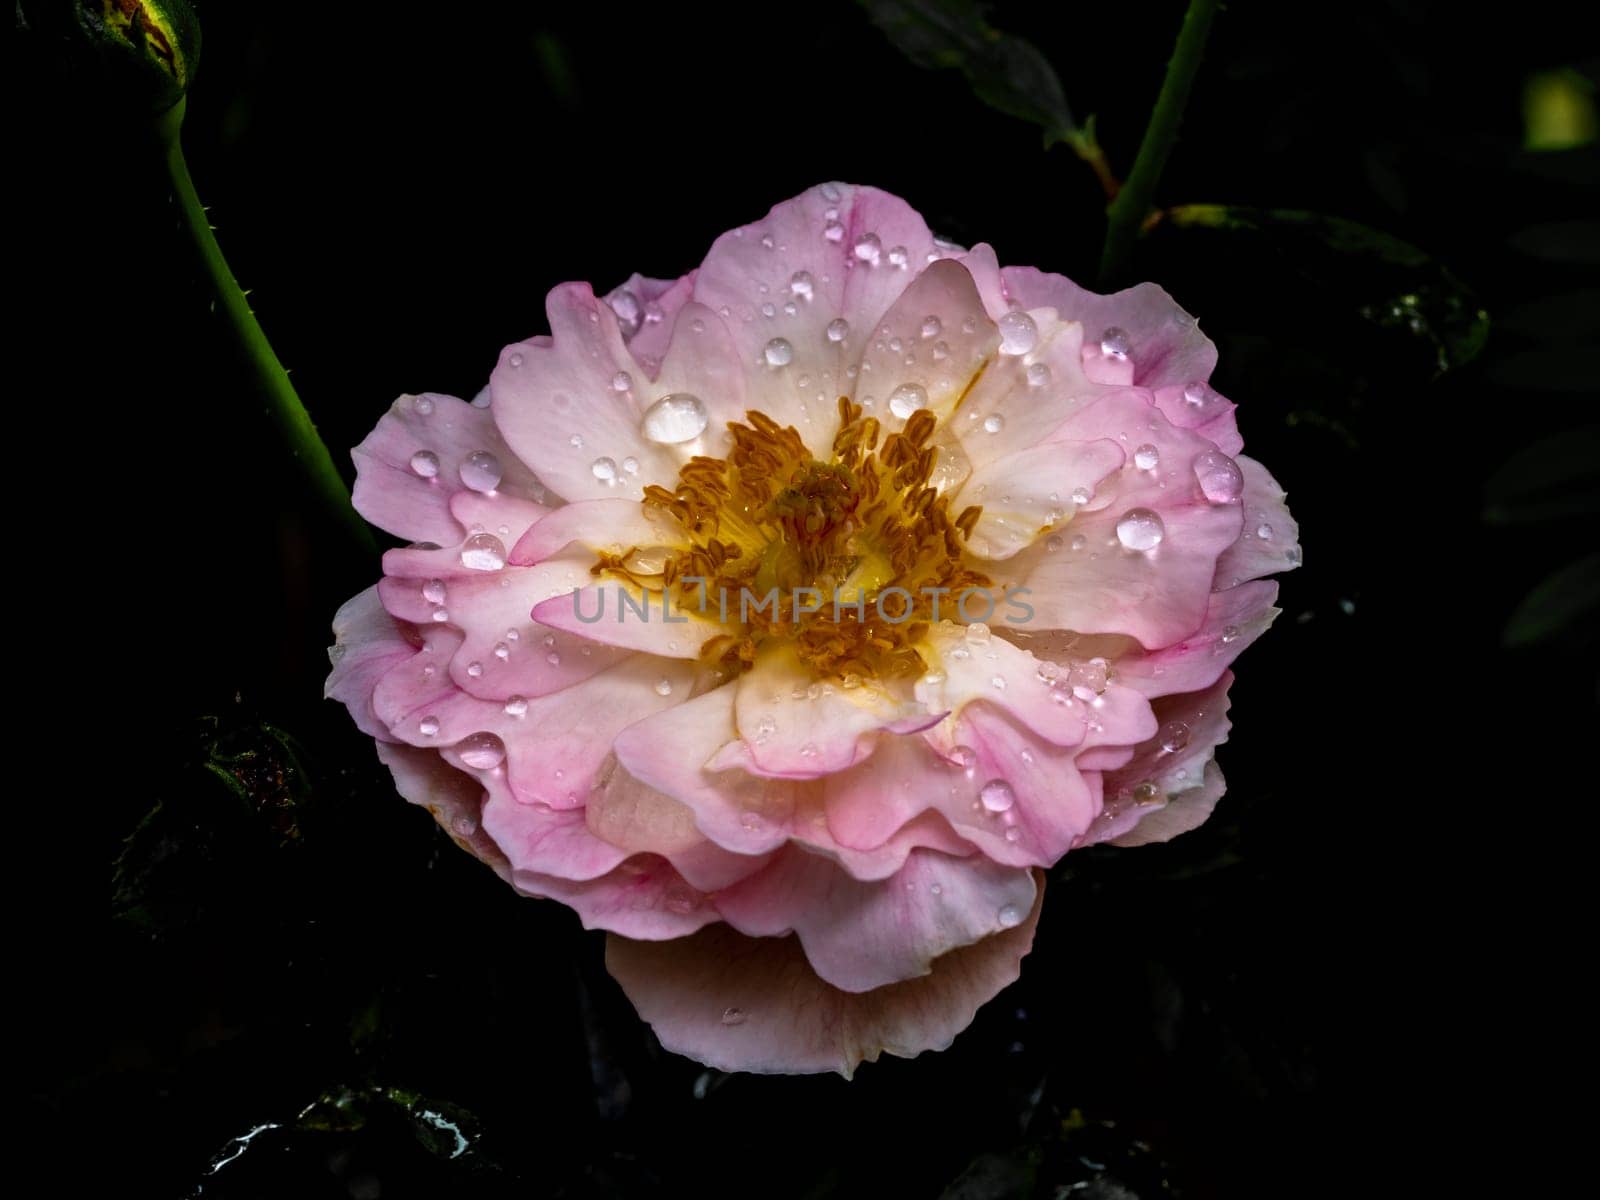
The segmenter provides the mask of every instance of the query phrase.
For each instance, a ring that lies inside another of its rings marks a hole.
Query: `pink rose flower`
[[[385,554],[383,579],[340,609],[328,689],[374,739],[400,790],[523,894],[558,899],[608,936],[607,965],[666,1047],[724,1070],[851,1073],[860,1061],[945,1047],[1019,970],[1039,916],[1044,870],[1077,846],[1160,842],[1204,822],[1224,789],[1213,751],[1227,737],[1228,664],[1273,620],[1276,585],[1261,577],[1298,563],[1297,532],[1276,482],[1241,451],[1233,405],[1208,386],[1216,349],[1163,290],[1149,283],[1104,297],[1032,268],[1000,268],[990,247],[939,242],[904,201],[872,189],[825,184],[718,238],[699,269],[673,282],[636,277],[604,298],[568,283],[548,296],[550,334],[505,348],[486,391],[472,402],[431,394],[401,397],[357,450],[356,506],[371,522],[414,544]]]

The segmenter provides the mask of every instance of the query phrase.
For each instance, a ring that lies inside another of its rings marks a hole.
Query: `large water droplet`
[[[856,259],[874,267],[879,263],[882,252],[881,241],[877,235],[872,233],[866,233],[856,241],[853,248],[854,255]]]
[[[987,811],[997,813],[1008,811],[1015,804],[1015,794],[1010,784],[1002,779],[995,779],[985,783],[980,791],[980,801]]]
[[[793,359],[793,348],[790,342],[782,337],[770,339],[766,344],[764,350],[764,357],[767,364],[774,368],[788,365]]]
[[[1105,330],[1101,336],[1100,345],[1101,352],[1105,357],[1121,360],[1127,358],[1131,350],[1131,340],[1127,332],[1117,327],[1110,327]]]
[[[506,748],[500,737],[490,732],[479,732],[470,735],[457,744],[455,748],[458,756],[464,764],[475,769],[489,770],[499,766],[506,758]]]
[[[709,422],[709,417],[704,405],[697,396],[689,393],[673,393],[659,399],[646,410],[641,421],[641,428],[645,437],[660,444],[678,444],[692,440],[704,432]]]
[[[424,583],[421,590],[424,600],[432,604],[443,604],[446,598],[446,586],[443,580],[437,579],[431,579]]]
[[[439,473],[440,463],[437,454],[429,450],[419,450],[410,457],[410,468],[417,475],[425,479],[434,478]]]
[[[435,716],[424,716],[419,720],[418,727],[419,732],[422,736],[431,737],[437,735],[440,727],[440,721]]]
[[[790,282],[790,291],[797,298],[810,301],[814,294],[814,279],[810,272],[801,270],[794,273]]]
[[[609,298],[609,304],[619,323],[621,334],[624,339],[631,338],[638,329],[642,319],[642,308],[638,299],[631,291],[624,289],[618,291]]]
[[[1025,311],[1013,310],[1002,315],[997,323],[1001,338],[1000,353],[1014,356],[1026,354],[1035,348],[1038,338],[1037,327],[1033,319]]]
[[[1116,527],[1117,538],[1124,548],[1135,551],[1149,551],[1159,545],[1164,536],[1164,524],[1159,514],[1148,508],[1141,507],[1128,510],[1118,521]]]
[[[849,324],[844,318],[836,318],[826,326],[826,336],[829,342],[838,343],[844,341],[849,333]]]
[[[1241,470],[1233,459],[1219,450],[1207,450],[1196,456],[1193,466],[1195,476],[1207,500],[1214,504],[1228,504],[1238,501],[1243,494],[1244,482]]]
[[[598,481],[609,485],[614,483],[618,475],[617,466],[614,460],[608,457],[596,458],[591,465],[591,472]]]
[[[983,422],[983,427],[986,432],[992,434],[996,434],[1002,431],[1004,427],[1004,417],[997,413],[993,413],[986,417]]]
[[[664,697],[670,695],[673,690],[673,685],[669,678],[663,677],[656,682],[654,689],[657,694]]]
[[[506,565],[506,551],[503,542],[496,536],[486,533],[478,533],[467,538],[462,547],[459,559],[466,568],[481,571],[499,571]]]
[[[1154,444],[1146,443],[1136,449],[1134,455],[1134,464],[1139,470],[1150,471],[1154,470],[1159,466],[1160,460],[1159,450]]]
[[[468,456],[461,465],[460,470],[461,481],[468,488],[478,492],[487,493],[494,491],[498,486],[503,476],[502,465],[495,455],[486,451],[478,451]]]
[[[1022,911],[1016,904],[1006,904],[997,912],[997,920],[1002,928],[1014,928],[1022,922],[1024,915]],[[1010,836],[1015,830],[1007,830],[1007,840],[1017,840]]]
[[[528,708],[528,701],[522,696],[513,695],[505,702],[503,710],[505,714],[514,718],[520,718],[526,715]]]
[[[898,386],[890,395],[888,403],[891,413],[902,420],[908,419],[917,411],[926,407],[928,402],[928,394],[921,385],[914,383],[906,383]]]

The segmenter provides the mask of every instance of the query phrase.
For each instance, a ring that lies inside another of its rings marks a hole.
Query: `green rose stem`
[[[1177,139],[1179,127],[1202,57],[1219,0],[1190,0],[1162,86],[1129,175],[1107,209],[1107,228],[1100,270],[1102,285],[1118,278],[1125,267],[1134,242],[1150,208],[1159,179]]]
[[[196,252],[206,270],[220,306],[259,385],[270,420],[287,445],[321,506],[335,516],[339,527],[363,553],[376,557],[378,550],[370,530],[352,506],[349,489],[236,280],[215,237],[188,170],[181,146],[181,129],[186,101],[181,100],[158,121],[165,161],[180,217]]]

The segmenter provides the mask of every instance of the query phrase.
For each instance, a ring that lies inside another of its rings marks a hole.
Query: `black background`
[[[1158,203],[1229,202],[1338,214],[1406,239],[1453,273],[1493,322],[1484,353],[1442,375],[1429,341],[1371,317],[1408,282],[1346,247],[1160,228],[1139,246],[1134,276],[1163,282],[1220,346],[1219,389],[1237,401],[1247,447],[1288,488],[1307,564],[1284,580],[1279,623],[1238,665],[1224,803],[1208,826],[1165,848],[1075,855],[1058,867],[1025,974],[946,1053],[864,1066],[855,1080],[720,1077],[660,1051],[600,966],[601,943],[561,907],[519,899],[400,801],[343,712],[320,699],[332,610],[377,575],[308,503],[186,249],[134,110],[36,44],[21,46],[10,90],[21,137],[11,323],[25,473],[14,495],[12,641],[36,664],[12,674],[12,700],[31,714],[14,764],[12,848],[30,895],[13,912],[13,937],[38,1009],[16,1031],[34,1155],[65,1189],[107,1172],[135,1194],[233,1196],[937,1195],[981,1155],[965,1194],[1162,1195],[1378,1195],[1513,1155],[1526,1181],[1550,1163],[1576,1114],[1517,1080],[1523,1066],[1571,1064],[1587,1049],[1576,931],[1594,724],[1595,642],[1586,622],[1528,649],[1503,650],[1501,628],[1535,582],[1593,546],[1591,515],[1502,525],[1485,520],[1486,486],[1516,451],[1548,437],[1593,446],[1596,153],[1522,151],[1521,89],[1530,73],[1592,55],[1552,5],[1471,21],[1458,6],[1397,3],[1332,9],[1240,2],[1222,12]],[[211,4],[183,141],[222,244],[339,463],[402,391],[476,392],[504,343],[544,330],[543,294],[561,280],[682,274],[720,232],[829,177],[903,194],[941,235],[1092,282],[1103,230],[1102,195],[1081,162],[976,100],[958,75],[910,66],[853,6],[546,6]],[[992,20],[1043,48],[1120,172],[1131,163],[1183,6],[996,5]],[[460,1116],[473,1147],[457,1160],[433,1154],[389,1088],[414,1092]],[[248,776],[241,798],[204,766],[224,757]],[[209,1177],[230,1138],[278,1123]],[[151,808],[113,896],[112,863]],[[261,723],[294,737],[298,767]]]

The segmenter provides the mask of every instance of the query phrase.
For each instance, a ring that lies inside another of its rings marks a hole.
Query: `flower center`
[[[691,547],[666,562],[657,585],[670,589],[674,606],[716,618],[727,630],[704,645],[701,657],[736,673],[754,662],[758,646],[769,639],[784,638],[819,676],[844,682],[921,674],[926,665],[917,650],[940,603],[948,612],[963,589],[987,587],[991,580],[964,562],[964,544],[982,510],[971,505],[952,518],[947,499],[929,481],[939,451],[927,444],[937,422],[930,412],[915,411],[900,432],[883,435],[879,422],[843,396],[839,399],[840,427],[828,462],[813,459],[797,431],[752,410],[744,423],[729,423],[734,444],[726,459],[695,457],[682,468],[676,488],[646,487],[643,503],[663,510],[679,523]],[[602,556],[593,571],[619,575],[642,587],[628,553]]]

